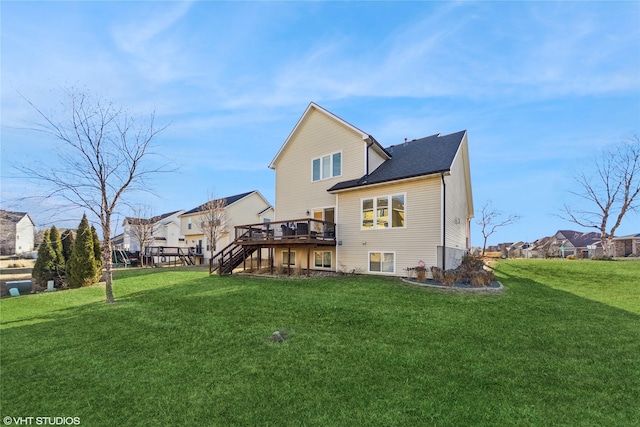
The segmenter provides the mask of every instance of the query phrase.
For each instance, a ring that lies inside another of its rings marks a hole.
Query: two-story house
[[[136,252],[140,251],[140,238],[146,240],[146,247],[171,246],[184,246],[183,242],[184,240],[180,235],[180,225],[179,216],[185,212],[184,210],[179,210],[148,218],[144,218],[126,217],[123,221],[123,227],[122,242],[118,248],[131,252]]]
[[[0,254],[5,255],[24,254],[34,250],[35,242],[35,225],[30,217],[27,213],[19,212],[12,212],[4,210],[0,210]]]
[[[236,228],[236,241],[246,247],[258,245],[273,248],[273,263],[298,268],[404,276],[407,268],[416,267],[421,260],[428,266],[455,267],[470,247],[470,221],[474,217],[467,133],[462,131],[447,135],[438,134],[384,147],[375,138],[316,104],[311,102],[269,165],[276,172],[276,218],[272,224],[252,224]]]
[[[214,253],[232,243],[234,239],[233,229],[237,225],[251,223],[261,223],[271,221],[274,217],[274,210],[272,206],[258,190],[208,201],[180,215],[180,232],[191,252],[195,257],[195,264],[207,263],[211,257],[212,247]],[[215,210],[218,207],[222,207],[222,212],[214,214],[220,222],[220,228],[216,242],[212,245],[207,236],[206,230],[203,229],[203,223],[209,220],[208,216],[211,210]]]

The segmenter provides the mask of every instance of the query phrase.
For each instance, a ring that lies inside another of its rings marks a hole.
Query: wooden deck
[[[269,246],[267,247],[302,245],[327,246],[336,246],[336,225],[334,223],[308,218],[296,220],[278,221],[244,225],[235,227],[235,243],[244,246]]]

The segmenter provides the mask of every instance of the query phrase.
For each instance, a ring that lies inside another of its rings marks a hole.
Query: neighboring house
[[[223,222],[223,228],[220,236],[214,246],[214,252],[220,251],[234,241],[234,227],[241,224],[270,222],[274,217],[274,209],[259,191],[255,190],[250,192],[235,195],[207,202],[180,215],[180,233],[185,239],[185,244],[195,255],[197,264],[208,263],[211,253],[211,245],[201,227],[202,221],[208,205],[214,202],[221,202],[224,207]]]
[[[548,242],[551,253],[558,253],[562,257],[573,255],[577,258],[590,258],[597,255],[602,255],[603,251],[599,233],[595,232],[582,232],[570,230],[559,230]]]
[[[0,254],[5,255],[23,254],[34,251],[35,225],[30,217],[27,213],[17,212],[12,212],[4,210],[0,210]]]
[[[179,210],[148,218],[140,218],[126,217],[123,222],[123,230],[122,237],[116,235],[117,239],[118,248],[131,252],[136,252],[140,251],[140,243],[138,237],[141,232],[136,232],[136,228],[140,229],[140,227],[149,231],[149,240],[147,243],[147,248],[160,247],[186,247],[185,239],[181,236],[180,229],[180,221],[179,217],[186,211]]]
[[[519,241],[514,243],[502,243],[497,246],[497,252],[500,252],[502,258],[508,258],[523,257],[527,258],[535,256],[531,252],[532,246],[529,242]]]
[[[625,236],[615,237],[612,239],[613,247],[613,256],[616,257],[640,256],[640,233]]]
[[[456,267],[470,246],[470,222],[473,215],[473,206],[467,132],[462,131],[447,135],[437,134],[384,148],[375,138],[312,102],[307,108],[270,164],[276,173],[276,217],[274,223],[262,226],[262,231],[248,238],[247,233],[258,228],[252,225],[236,228],[237,242],[246,247],[256,246],[269,247],[274,250],[273,262],[277,265],[306,269],[356,272],[399,276],[408,274],[406,269],[416,267],[421,259],[427,266]]]

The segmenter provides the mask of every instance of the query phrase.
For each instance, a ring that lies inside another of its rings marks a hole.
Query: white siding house
[[[34,251],[35,241],[35,225],[30,217],[27,213],[17,212],[12,212],[4,210],[0,210],[0,254],[7,255],[18,255],[28,253]]]

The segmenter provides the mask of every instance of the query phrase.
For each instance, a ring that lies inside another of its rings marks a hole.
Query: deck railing
[[[313,242],[327,244],[335,244],[336,238],[336,224],[331,222],[324,221],[308,218],[303,219],[282,221],[277,221],[253,224],[243,225],[235,227],[235,241],[239,243],[269,243],[276,244]]]

